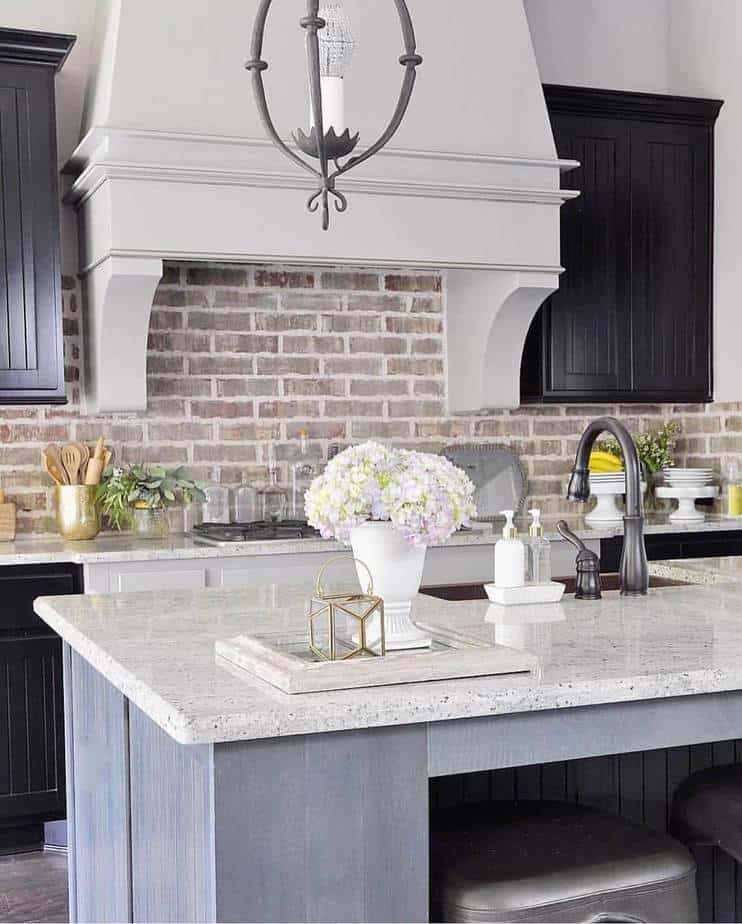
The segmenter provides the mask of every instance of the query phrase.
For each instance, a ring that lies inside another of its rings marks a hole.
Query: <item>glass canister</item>
[[[168,511],[164,508],[134,507],[132,511],[132,533],[139,538],[158,539],[167,537],[169,533]]]
[[[242,485],[236,490],[234,499],[235,511],[235,521],[238,523],[251,523],[257,521],[260,515],[259,511],[258,490],[247,483],[245,476],[243,474]]]
[[[230,521],[230,493],[228,488],[224,486],[216,484],[212,484],[205,488],[204,492],[205,496],[205,500],[203,504],[203,523],[209,523],[228,524]]]
[[[268,464],[269,482],[260,492],[259,496],[262,519],[266,522],[276,523],[285,519],[288,511],[288,492],[279,483],[279,469],[277,464],[274,444],[270,443],[268,447]]]
[[[61,536],[68,540],[85,540],[94,538],[100,532],[100,519],[99,510],[96,500],[98,485],[57,485],[55,489],[55,499],[57,527]]]
[[[275,468],[270,471],[270,481],[268,485],[264,487],[260,493],[260,497],[263,520],[267,522],[280,522],[285,519],[288,507],[288,493],[283,487],[278,484],[278,472]]]

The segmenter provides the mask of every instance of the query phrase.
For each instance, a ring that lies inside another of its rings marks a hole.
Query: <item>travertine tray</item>
[[[277,634],[241,635],[214,643],[217,657],[269,683],[288,694],[296,694],[460,678],[529,672],[537,666],[537,659],[529,653],[469,637],[438,626],[417,622],[419,628],[434,638],[432,648],[409,651],[396,651],[379,658],[368,657],[332,662],[319,660],[308,648],[306,633],[294,636]]]

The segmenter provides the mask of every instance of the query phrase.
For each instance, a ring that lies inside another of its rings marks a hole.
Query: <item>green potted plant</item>
[[[199,484],[187,478],[182,467],[169,471],[160,466],[147,467],[136,464],[106,469],[97,494],[101,509],[111,526],[119,530],[125,527],[131,527],[134,533],[142,537],[161,538],[168,534],[167,509],[180,503],[188,504],[194,500],[204,501],[203,490]]]

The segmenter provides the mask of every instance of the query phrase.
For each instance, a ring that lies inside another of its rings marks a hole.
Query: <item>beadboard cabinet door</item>
[[[633,387],[638,393],[660,397],[665,394],[667,400],[702,400],[711,397],[711,233],[712,187],[708,133],[704,127],[647,122],[632,127],[631,173],[632,177],[632,291],[631,295],[634,363]]]
[[[36,597],[82,593],[82,574],[76,565],[0,566],[0,741],[0,853],[41,843],[44,822],[65,818],[65,761],[61,639],[35,613],[32,605]]]
[[[61,295],[60,244],[54,85],[54,75],[75,40],[69,37],[0,29],[0,404],[29,403],[65,403]]]
[[[631,262],[631,239],[630,132],[625,122],[617,119],[605,119],[587,124],[585,118],[565,116],[555,124],[555,138],[560,156],[580,161],[580,168],[569,175],[569,182],[582,191],[580,197],[565,203],[561,235],[561,260],[566,269],[560,280],[560,288],[552,297],[548,323],[549,367],[553,390],[566,393],[612,394],[631,388],[631,315],[626,309],[630,296]]]
[[[521,386],[524,401],[583,402],[705,402],[712,397],[711,331],[712,327],[713,179],[713,133],[720,101],[553,86],[544,87],[558,156],[579,161],[580,167],[563,175],[563,186],[580,190],[581,195],[563,206],[561,217],[561,261],[565,269],[559,288],[538,313],[530,329],[523,355]]]

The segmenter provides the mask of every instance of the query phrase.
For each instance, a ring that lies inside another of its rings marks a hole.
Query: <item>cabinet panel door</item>
[[[569,395],[584,394],[596,398],[630,387],[630,153],[629,128],[625,121],[556,114],[551,118],[559,157],[579,160],[581,167],[564,175],[564,186],[581,190],[581,196],[563,205],[561,228],[561,261],[565,269],[558,292],[552,296],[546,318],[548,342],[546,385],[548,393]]]
[[[0,821],[19,820],[31,816],[40,816],[44,818],[63,817],[65,801],[64,758],[64,729],[62,689],[61,640],[55,636],[19,637],[0,638]]]
[[[64,401],[64,390],[59,253],[59,212],[54,115],[54,77],[52,69],[0,63],[0,403],[19,401]]]
[[[206,585],[206,569],[204,567],[190,570],[182,570],[175,568],[166,568],[158,570],[122,570],[118,573],[116,583],[116,590],[120,592],[133,592],[162,590],[203,589]]]
[[[672,392],[674,400],[704,400],[710,396],[710,370],[711,212],[712,190],[710,167],[711,144],[709,128],[661,123],[637,123],[632,132],[632,220],[634,389],[646,393]]]

